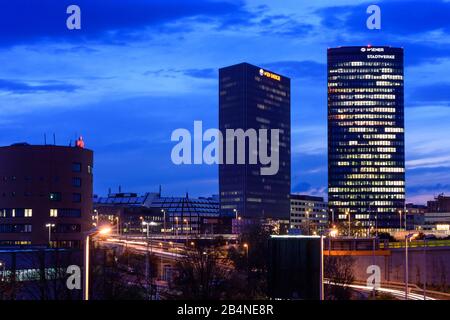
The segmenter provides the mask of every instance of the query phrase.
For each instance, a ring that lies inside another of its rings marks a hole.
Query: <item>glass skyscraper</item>
[[[257,131],[261,129],[279,129],[279,168],[277,173],[273,175],[261,175],[261,168],[268,166],[260,163],[254,164],[249,164],[249,139],[246,139],[246,164],[219,164],[220,209],[222,213],[236,212],[241,217],[245,219],[258,219],[262,218],[289,219],[290,210],[291,172],[290,134],[290,79],[262,68],[245,63],[235,65],[219,69],[219,128],[224,136],[227,129],[241,129],[245,131],[253,129]],[[273,148],[269,135],[268,151]],[[226,151],[224,148],[224,159],[226,159]],[[262,144],[258,141],[258,148]]]
[[[343,222],[349,222],[354,227],[368,228],[372,226],[382,228],[399,228],[400,217],[405,205],[405,162],[404,139],[404,88],[403,49],[388,47],[354,47],[341,47],[328,49],[328,178],[329,207],[335,217]]]

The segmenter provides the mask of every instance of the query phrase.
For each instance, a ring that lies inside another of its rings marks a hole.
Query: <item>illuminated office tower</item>
[[[220,209],[223,214],[236,212],[239,217],[244,219],[253,220],[270,218],[278,220],[289,220],[290,211],[291,173],[290,134],[290,79],[286,77],[247,63],[236,64],[219,70],[219,128],[224,135],[227,129],[257,130],[255,131],[279,129],[279,168],[275,175],[261,175],[261,168],[267,166],[260,163],[250,164],[247,160],[246,164],[219,164],[219,175]],[[246,139],[246,157],[249,156],[249,139]],[[227,150],[224,148],[224,159],[227,159]],[[274,145],[268,145],[268,149],[273,151]]]
[[[400,219],[404,219],[405,187],[404,116],[403,49],[399,48],[365,46],[367,47],[341,47],[328,49],[328,128],[329,208],[340,221],[346,223],[350,220],[350,227],[367,229],[371,226],[381,228],[399,228]]]

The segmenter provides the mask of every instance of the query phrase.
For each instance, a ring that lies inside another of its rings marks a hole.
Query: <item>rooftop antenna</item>
[[[53,138],[54,144],[56,147],[56,137],[55,133],[53,133]]]
[[[44,145],[47,145],[46,139],[46,135],[44,132]]]
[[[163,186],[159,185],[159,197],[161,197],[162,191],[162,187]]]
[[[118,189],[120,194],[121,192],[121,185],[120,184]]]
[[[111,189],[109,186],[108,191],[108,196],[112,195],[111,194]]]

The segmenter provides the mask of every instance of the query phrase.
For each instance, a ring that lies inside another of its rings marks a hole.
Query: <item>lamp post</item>
[[[175,231],[177,238],[178,236],[178,217],[175,217],[176,225],[176,233]]]
[[[424,239],[424,248],[423,252],[424,258],[423,257],[424,265],[424,274],[423,291],[423,295],[425,301],[426,299],[426,294],[427,276],[427,263],[426,259],[427,243],[427,239]]]
[[[409,287],[408,289],[409,277],[409,269],[408,250],[408,243],[418,235],[419,234],[414,233],[413,234],[409,234],[405,236],[405,300],[408,300],[408,293]]]
[[[250,268],[249,263],[249,245],[246,243],[244,243],[243,246],[245,248],[246,254],[247,273],[247,285],[249,282],[249,272]]]
[[[163,221],[164,235],[165,237],[166,231],[166,211],[163,209],[161,209],[161,211],[163,214]]]
[[[306,210],[307,226],[308,231],[308,235],[310,235],[311,232],[310,227],[310,215],[311,209],[309,208],[307,209]]]
[[[405,207],[404,225],[405,229],[406,232],[407,228],[407,221],[408,211]]]
[[[351,215],[349,209],[346,209],[346,214],[348,217],[348,236],[351,237]]]
[[[399,229],[401,232],[402,226],[402,210],[399,210]]]
[[[56,226],[54,225],[56,224],[48,223],[44,226],[48,228],[48,244],[50,248],[51,245],[51,229]]]
[[[141,225],[146,226],[146,237],[147,243],[146,254],[145,273],[145,278],[147,282],[147,291],[148,293],[149,276],[150,272],[149,259],[149,245],[150,247],[150,255],[152,252],[152,247],[149,242],[150,242],[149,238],[150,234],[150,227],[157,225],[157,223],[153,221],[149,222],[143,221]]]
[[[106,235],[110,233],[111,233],[111,228],[107,227],[103,227],[105,228],[98,229],[96,228],[91,230],[86,233],[85,243],[84,260],[84,277],[83,296],[83,300],[89,300],[89,288],[90,282],[89,284],[90,272],[90,239],[96,235]]]
[[[3,281],[1,282],[5,281],[5,275],[6,267],[5,262],[4,264],[1,260],[0,262],[0,268],[2,268],[2,272],[1,276],[0,281]]]
[[[185,229],[186,227],[186,233],[188,233],[189,229],[189,224],[188,219],[184,219],[183,221],[186,225]],[[187,237],[186,238],[187,240]]]
[[[115,218],[116,220],[117,235],[120,236],[120,219],[118,214]]]
[[[94,209],[94,211],[96,222],[96,226],[98,226],[99,222],[99,214],[97,209]]]
[[[163,263],[162,257],[163,255],[161,251],[160,257],[160,269],[161,279],[164,280]],[[160,250],[163,251],[163,244],[164,243],[160,242],[159,243]]]

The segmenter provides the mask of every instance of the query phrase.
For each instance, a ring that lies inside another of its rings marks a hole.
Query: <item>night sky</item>
[[[422,1],[258,0],[70,0],[13,0],[0,3],[0,146],[24,141],[34,144],[43,144],[45,132],[49,143],[56,133],[56,144],[67,145],[79,135],[83,135],[87,147],[95,151],[95,192],[101,195],[107,193],[109,186],[116,192],[119,185],[127,192],[157,191],[161,183],[164,195],[183,195],[186,191],[195,196],[219,193],[217,167],[204,165],[174,166],[169,156],[175,143],[170,141],[171,132],[179,127],[193,130],[193,120],[202,120],[205,128],[216,128],[218,124],[218,68],[246,61],[292,78],[292,191],[325,196],[327,183],[326,116],[326,47],[350,45],[389,45],[405,47],[405,91],[407,179],[407,200],[421,203],[442,192],[450,192],[450,2],[431,0]],[[69,31],[66,27],[66,7],[71,4],[80,5],[82,14],[82,30]],[[382,9],[382,30],[366,29],[366,7],[377,3]]]

